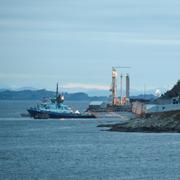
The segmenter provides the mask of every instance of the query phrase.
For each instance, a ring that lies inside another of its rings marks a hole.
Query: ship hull
[[[74,119],[85,118],[83,119],[92,118],[97,118],[92,114],[80,114],[70,113],[72,114],[68,113],[61,113],[53,112],[49,111],[49,112],[34,110],[36,109],[28,109],[27,111],[29,112],[30,116],[34,118],[35,119],[49,119],[47,118],[56,119]]]

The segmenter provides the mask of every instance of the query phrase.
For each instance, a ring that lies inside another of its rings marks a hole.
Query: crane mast
[[[128,69],[132,67],[128,66],[115,66],[113,67],[112,68],[112,85],[111,89],[112,93],[112,105],[117,105],[126,103],[129,98],[130,83],[130,79],[128,74],[126,74],[126,96],[124,100],[123,96],[123,76],[124,76],[121,72],[120,75],[120,103],[117,95],[117,80],[118,74],[117,70],[120,69]]]

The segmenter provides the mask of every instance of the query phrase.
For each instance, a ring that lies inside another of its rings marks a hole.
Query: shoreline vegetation
[[[154,133],[161,133],[165,132],[174,133],[180,133],[180,109],[179,111],[175,111],[159,113],[154,114],[150,115],[147,117],[129,117],[129,119],[128,120],[122,119],[124,120],[120,123],[116,124],[104,124],[98,125],[98,127],[109,128],[106,130],[110,131],[125,132],[135,132]],[[127,114],[123,117],[127,119]]]

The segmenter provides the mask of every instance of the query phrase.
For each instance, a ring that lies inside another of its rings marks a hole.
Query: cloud
[[[105,85],[90,84],[75,83],[69,83],[64,85],[63,84],[63,88],[68,89],[78,89],[93,90],[109,90],[110,87]]]

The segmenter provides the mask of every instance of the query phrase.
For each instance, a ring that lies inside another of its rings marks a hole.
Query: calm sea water
[[[76,120],[35,120],[27,118],[21,118],[19,114],[25,111],[26,108],[36,103],[32,101],[0,101],[0,179],[5,180],[11,179],[24,180],[33,179],[37,180],[40,179],[44,180],[48,179],[71,180],[137,180],[145,179],[152,180],[168,180],[180,179],[180,134],[161,134],[127,133],[111,132],[103,131],[96,127],[98,124],[105,123],[119,122],[119,119]],[[87,106],[88,102],[79,103],[75,102],[67,102],[77,108],[83,111]]]

